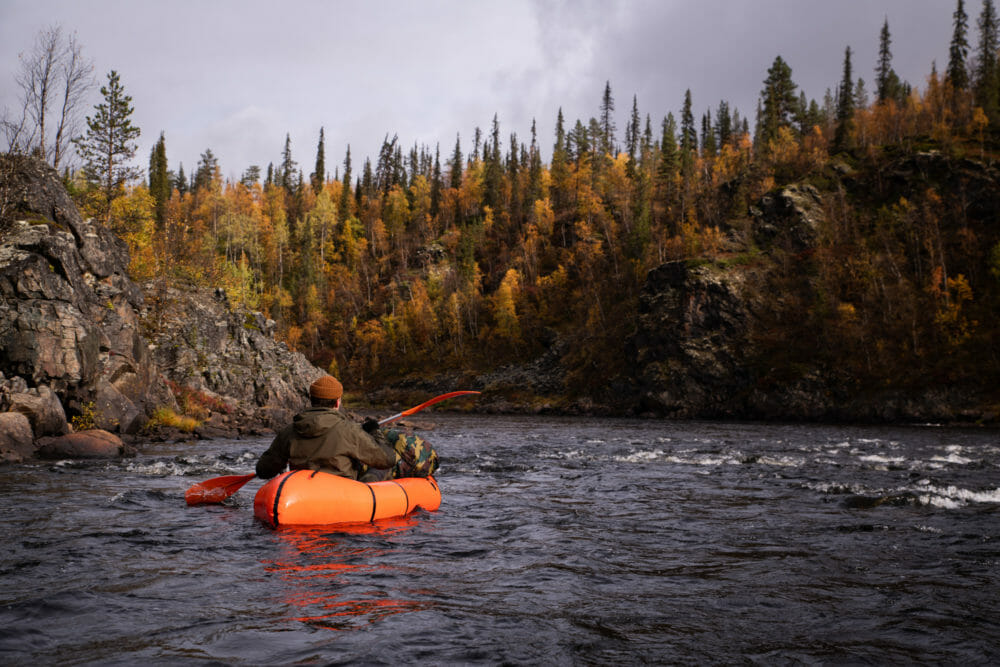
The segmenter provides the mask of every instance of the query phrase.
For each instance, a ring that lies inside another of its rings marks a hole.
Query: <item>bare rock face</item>
[[[274,339],[276,324],[258,312],[239,306],[231,308],[223,290],[158,288],[151,284],[146,286],[148,308],[145,314],[150,325],[155,360],[167,378],[176,385],[194,390],[232,405],[247,413],[238,417],[244,423],[259,423],[273,429],[284,426],[294,414],[307,406],[309,384],[324,374],[301,354],[290,350],[287,345]]]
[[[0,239],[0,371],[6,378],[20,378],[42,401],[40,387],[48,387],[71,414],[93,403],[99,426],[132,434],[145,423],[145,415],[157,406],[174,402],[168,388],[160,377],[139,328],[139,313],[143,303],[142,293],[126,274],[129,258],[126,245],[104,226],[82,219],[55,171],[43,162],[29,158],[2,156],[6,219]],[[61,430],[48,421],[55,418],[55,410],[48,410],[45,417],[28,405],[33,399],[20,399],[24,412],[35,415],[36,437]]]
[[[745,369],[750,313],[743,295],[740,274],[709,265],[691,266],[681,260],[664,264],[650,272],[640,297],[637,332],[628,343],[636,368],[642,409],[676,417],[734,416],[739,411],[740,397],[746,390],[749,380]]]
[[[758,246],[768,249],[774,245],[782,246],[794,252],[798,252],[815,246],[821,225],[826,216],[820,195],[816,188],[807,184],[793,184],[767,194],[750,210],[753,217],[753,237]]]

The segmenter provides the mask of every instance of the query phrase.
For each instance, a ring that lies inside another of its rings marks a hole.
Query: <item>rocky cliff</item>
[[[219,407],[211,428],[255,428],[259,425],[274,429],[289,421],[293,414],[303,407],[308,385],[323,374],[301,354],[290,350],[285,343],[275,341],[276,323],[259,313],[243,307],[231,307],[224,291],[216,289],[184,289],[147,284],[145,288],[147,306],[144,311],[154,360],[173,387],[181,387],[213,400]]]
[[[168,294],[169,304],[160,304],[164,329],[151,338],[147,334],[151,312],[141,289],[127,276],[129,257],[126,245],[102,224],[82,219],[56,173],[44,163],[26,157],[0,156],[0,214],[0,437],[3,459],[16,460],[33,455],[41,438],[63,435],[71,429],[66,418],[85,417],[88,425],[126,435],[142,432],[156,408],[179,409],[176,398],[201,389],[215,394],[219,411],[234,415],[229,419],[215,419],[213,432],[237,432],[239,427],[270,426],[304,403],[308,383],[320,373],[302,357],[273,341],[273,326],[258,314],[238,310],[233,312],[204,293]]]

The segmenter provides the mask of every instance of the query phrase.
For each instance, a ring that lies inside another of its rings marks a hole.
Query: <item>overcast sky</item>
[[[134,106],[133,123],[142,129],[135,163],[146,169],[152,143],[164,131],[170,169],[181,163],[189,176],[207,147],[217,156],[225,177],[238,178],[248,166],[280,162],[286,134],[290,135],[293,156],[307,176],[314,167],[320,127],[324,127],[327,169],[332,177],[350,143],[355,175],[366,156],[374,162],[385,135],[397,135],[405,150],[416,144],[441,148],[442,161],[452,154],[457,134],[467,155],[476,126],[487,132],[496,113],[505,147],[512,131],[527,145],[534,118],[545,160],[550,156],[557,113],[562,108],[568,127],[598,115],[605,82],[610,81],[621,142],[634,95],[642,117],[651,116],[655,134],[668,111],[678,117],[686,88],[691,90],[696,118],[725,100],[752,123],[763,79],[777,54],[791,66],[794,83],[817,102],[840,81],[845,47],[852,47],[854,73],[873,91],[880,29],[888,17],[894,70],[913,86],[924,90],[933,61],[941,73],[947,66],[954,0],[404,0],[259,2],[255,0],[0,0],[0,112],[18,110],[20,93],[15,81],[19,53],[30,51],[39,31],[54,24],[75,35],[94,64],[97,83],[85,112],[89,116],[111,69],[117,70]],[[975,49],[980,0],[966,0],[971,44]]]

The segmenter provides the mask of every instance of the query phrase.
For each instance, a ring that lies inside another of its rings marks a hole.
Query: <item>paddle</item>
[[[189,506],[201,504],[220,503],[235,493],[257,475],[253,474],[247,475],[231,475],[214,478],[192,485],[185,493],[185,500]],[[462,395],[479,394],[479,391],[456,391],[437,396],[419,405],[379,421],[379,425],[387,424],[420,411],[425,408],[447,399]]]

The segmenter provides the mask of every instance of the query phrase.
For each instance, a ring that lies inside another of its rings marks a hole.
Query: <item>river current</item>
[[[996,664],[1000,659],[1000,435],[996,430],[919,427],[860,427],[443,415],[432,414],[436,429],[422,433],[440,452],[441,509],[375,525],[270,530],[253,519],[254,480],[223,505],[186,507],[184,489],[209,477],[250,472],[269,439],[209,441],[147,445],[136,458],[113,462],[63,461],[1,468],[0,663],[7,665],[260,664],[843,664]]]

